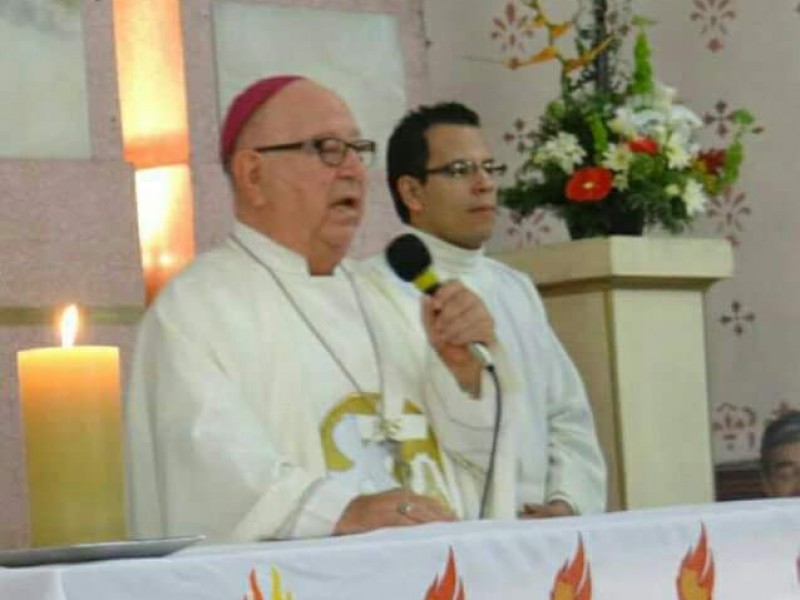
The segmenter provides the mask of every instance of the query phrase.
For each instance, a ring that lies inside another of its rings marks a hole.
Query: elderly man
[[[454,519],[465,514],[455,477],[457,468],[440,449],[424,415],[425,396],[443,393],[474,402],[458,388],[474,391],[480,386],[481,369],[464,348],[468,342],[493,343],[492,319],[474,295],[461,286],[449,286],[427,303],[439,355],[422,370],[408,369],[398,340],[403,332],[380,297],[364,288],[345,257],[364,211],[365,165],[375,152],[374,142],[364,140],[346,104],[332,91],[301,77],[282,76],[256,82],[233,100],[222,128],[221,155],[235,195],[236,224],[225,242],[198,258],[163,290],[142,320],[131,372],[127,408],[132,525],[138,537],[201,533],[216,541],[246,541],[352,533],[383,527]]]
[[[762,478],[764,492],[771,497],[800,497],[800,411],[789,411],[770,423],[766,428],[762,439],[761,450]]]
[[[497,494],[505,506],[498,516],[545,517],[602,512],[606,499],[605,467],[595,434],[592,415],[580,377],[549,325],[539,296],[528,277],[484,255],[484,245],[493,231],[497,208],[495,178],[506,170],[495,161],[482,135],[478,115],[459,103],[444,103],[412,111],[404,117],[392,133],[387,152],[388,182],[398,214],[410,232],[422,239],[432,254],[433,268],[442,279],[458,279],[479,295],[496,321],[498,344],[504,352],[509,366],[504,378],[506,415],[496,469]],[[392,274],[383,258],[377,257],[366,266],[367,276],[389,296],[405,308],[408,327],[416,332],[421,347],[425,336],[417,314],[418,291]],[[451,444],[450,428],[443,428],[439,441],[445,447]],[[472,455],[476,463],[485,463],[485,457]]]

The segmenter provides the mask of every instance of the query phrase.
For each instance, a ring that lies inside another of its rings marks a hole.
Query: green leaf
[[[607,149],[609,144],[608,139],[608,131],[599,114],[594,111],[587,116],[586,120],[591,132],[596,159],[597,162],[603,155]]]
[[[647,36],[644,27],[642,26],[636,38],[634,49],[634,70],[633,70],[629,93],[633,95],[647,95],[652,94],[654,89],[653,72],[651,61],[651,52]]]
[[[755,122],[755,117],[748,110],[744,109],[738,109],[731,114],[731,120],[738,125],[742,126],[746,126],[751,125]]]
[[[725,160],[722,168],[719,182],[722,188],[731,185],[738,179],[740,168],[744,158],[744,151],[742,142],[737,140],[728,147],[725,156]]]

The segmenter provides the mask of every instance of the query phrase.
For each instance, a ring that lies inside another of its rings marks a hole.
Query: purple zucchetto
[[[236,142],[242,130],[247,122],[258,109],[282,89],[295,81],[305,79],[301,76],[293,75],[280,75],[259,80],[249,86],[235,97],[229,106],[221,131],[220,142],[220,159],[223,165],[226,165],[234,150]]]

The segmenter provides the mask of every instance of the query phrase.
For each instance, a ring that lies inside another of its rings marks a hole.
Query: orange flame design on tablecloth
[[[585,558],[585,553],[582,538],[579,537],[578,547],[571,563],[566,561],[556,575],[551,593],[550,600],[591,600],[592,596],[591,570]]]
[[[441,579],[437,576],[427,591],[425,600],[465,600],[465,594],[462,581],[458,577],[453,550],[450,548],[445,572]]]
[[[271,593],[270,600],[293,600],[293,595],[289,592],[284,593],[282,589],[281,578],[280,572],[273,566],[271,569]],[[257,577],[255,569],[252,569],[249,574],[250,591],[243,597],[243,600],[266,600],[263,592],[260,587]]]
[[[715,578],[715,570],[713,556],[708,547],[706,531],[703,524],[697,548],[688,551],[681,564],[680,571],[676,582],[679,600],[712,600]]]

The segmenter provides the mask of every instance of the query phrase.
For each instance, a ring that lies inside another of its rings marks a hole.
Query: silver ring
[[[404,516],[409,516],[412,510],[413,506],[410,502],[402,502],[397,505],[397,512]]]

